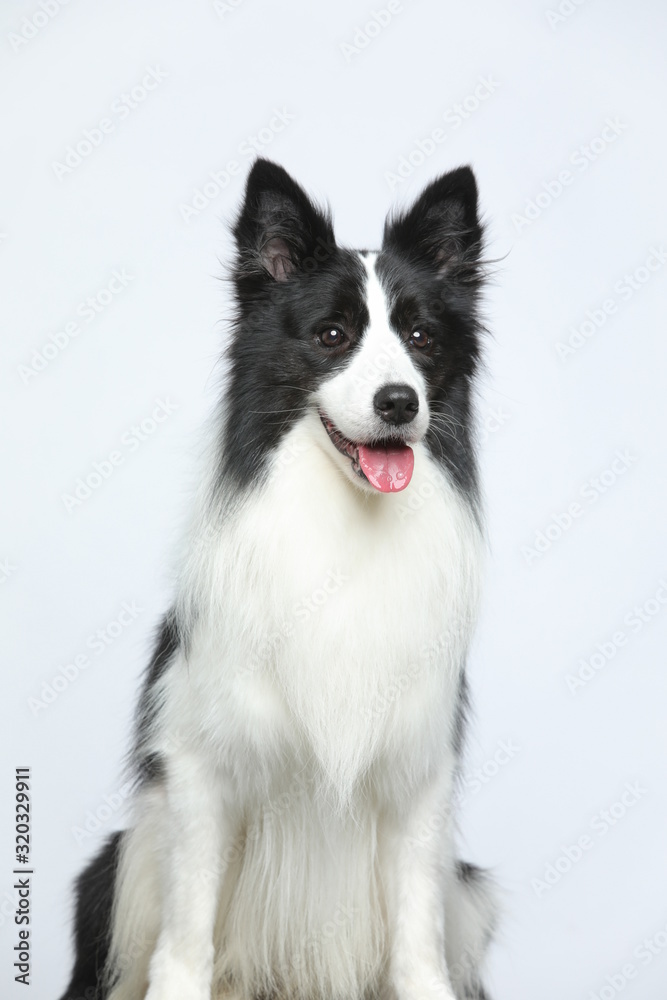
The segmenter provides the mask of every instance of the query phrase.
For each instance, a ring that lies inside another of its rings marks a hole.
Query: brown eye
[[[341,329],[336,327],[331,327],[322,331],[319,335],[319,340],[323,346],[330,348],[338,347],[346,340],[345,335]]]
[[[411,335],[409,339],[411,344],[420,349],[426,348],[430,346],[431,341],[428,335],[421,331],[415,330]]]

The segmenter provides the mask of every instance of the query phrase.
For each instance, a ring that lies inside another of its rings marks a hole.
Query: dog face
[[[480,350],[475,306],[481,279],[479,259],[482,233],[477,217],[476,183],[470,168],[461,168],[434,180],[408,212],[387,219],[380,252],[352,251],[336,245],[330,216],[318,208],[280,166],[258,159],[248,178],[244,202],[234,228],[238,251],[234,273],[237,313],[232,345],[224,471],[243,486],[261,473],[271,452],[298,419],[313,410],[319,417],[322,439],[332,459],[357,487],[370,491],[397,492],[409,486],[413,465],[412,446],[423,441],[437,460],[444,463],[462,488],[474,489],[474,463],[470,433],[470,386]]]
[[[396,493],[408,486],[412,474],[413,456],[411,445],[424,439],[429,423],[429,410],[426,380],[415,355],[427,348],[428,337],[417,329],[407,336],[392,323],[389,302],[376,270],[377,254],[361,255],[365,270],[363,291],[367,320],[360,334],[354,340],[342,323],[324,329],[324,342],[348,358],[344,367],[322,382],[313,396],[324,426],[335,448],[342,457],[343,470],[366,488]]]

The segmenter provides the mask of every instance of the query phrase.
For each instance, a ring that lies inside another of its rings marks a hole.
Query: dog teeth
[[[332,442],[339,452],[349,458],[352,464],[353,471],[362,478],[366,478],[359,464],[358,457],[358,446],[353,442],[348,439],[338,430],[330,419],[322,416],[322,422],[326,429]]]

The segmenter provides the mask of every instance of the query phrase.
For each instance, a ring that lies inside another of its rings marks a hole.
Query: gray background
[[[504,890],[506,918],[488,970],[495,1000],[661,999],[667,985],[667,918],[664,643],[667,614],[665,515],[664,301],[667,237],[664,189],[665,8],[656,2],[545,2],[401,3],[383,29],[356,34],[386,3],[157,2],[73,0],[46,18],[36,3],[3,2],[0,28],[3,156],[0,213],[3,470],[0,590],[4,665],[0,831],[0,983],[3,997],[27,995],[13,980],[13,768],[32,766],[34,811],[33,1000],[56,997],[69,969],[69,884],[106,833],[122,823],[122,768],[137,690],[157,619],[170,601],[172,556],[192,483],[191,455],[217,387],[216,359],[229,309],[228,287],[216,280],[229,246],[223,223],[235,211],[251,157],[247,137],[261,135],[262,148],[334,207],[339,239],[351,245],[376,246],[389,204],[407,202],[438,172],[469,161],[477,173],[496,277],[486,296],[488,369],[481,384],[482,460],[490,543],[484,609],[470,667],[477,711],[469,742],[461,821],[464,856],[493,867]],[[123,460],[86,500],[68,511],[63,497],[115,450]],[[57,164],[105,117],[112,123],[102,142],[66,173]],[[73,321],[79,331],[37,371],[39,352]],[[120,105],[151,67],[159,81],[134,108]],[[208,177],[233,159],[240,169],[223,190]],[[173,410],[161,423],[149,423],[158,398]],[[127,286],[105,294],[114,271],[124,272]],[[276,109],[292,119],[278,132],[270,128]],[[88,322],[84,302],[92,296],[102,310]],[[402,161],[411,167],[407,179],[392,179]],[[198,211],[186,209],[209,181]],[[136,611],[114,626],[124,602]],[[111,641],[92,647],[99,628]]]

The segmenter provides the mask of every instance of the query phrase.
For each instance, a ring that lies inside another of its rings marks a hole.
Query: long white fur
[[[492,916],[492,904],[479,889],[475,898],[455,877],[450,802],[455,759],[451,741],[459,680],[477,608],[481,536],[474,514],[421,444],[416,442],[414,478],[405,493],[386,496],[363,487],[334,448],[313,408],[282,441],[262,488],[212,504],[205,490],[182,574],[178,616],[189,641],[155,687],[159,722],[150,733],[149,748],[166,759],[166,779],[141,790],[122,854],[114,912],[111,964],[118,972],[109,1000],[203,1000],[224,995],[250,1000],[264,989],[288,997],[360,1000],[368,991],[395,1000],[449,1000],[472,979]],[[372,396],[386,382],[408,382],[418,393],[421,412],[412,437],[423,436],[429,420],[424,380],[388,324],[386,303],[371,260],[367,265],[371,325],[353,362],[323,386],[318,401],[345,434],[358,439],[375,433]],[[466,967],[464,952],[479,952]]]

